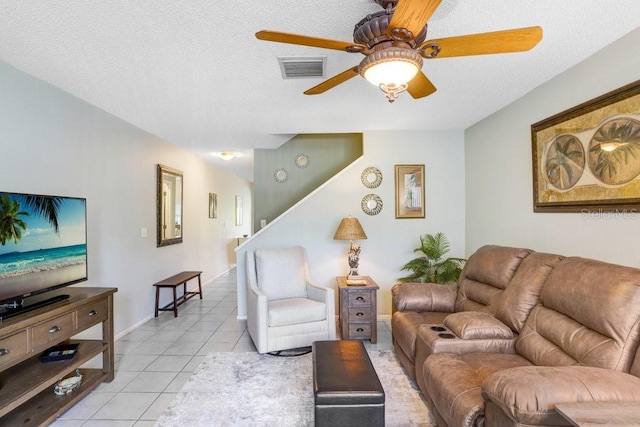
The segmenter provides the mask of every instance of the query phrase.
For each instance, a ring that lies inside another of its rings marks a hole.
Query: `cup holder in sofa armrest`
[[[450,333],[445,333],[443,332],[438,334],[438,336],[441,338],[448,339],[452,339],[456,338],[456,336]]]
[[[446,330],[447,329],[441,326],[431,326],[430,329],[434,331],[441,332]]]

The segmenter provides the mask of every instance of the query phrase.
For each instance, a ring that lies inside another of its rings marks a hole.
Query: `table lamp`
[[[357,270],[359,262],[359,257],[361,250],[360,245],[354,244],[352,240],[368,239],[362,227],[357,218],[349,217],[347,218],[343,218],[340,223],[335,233],[334,238],[336,240],[350,240],[350,246],[348,256],[348,263],[350,267],[348,278],[354,278],[358,276],[358,272]]]

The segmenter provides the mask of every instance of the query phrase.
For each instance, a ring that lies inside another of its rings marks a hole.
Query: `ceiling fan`
[[[435,92],[436,88],[422,71],[423,58],[428,59],[451,57],[529,51],[542,39],[542,29],[538,26],[436,39],[426,40],[428,21],[443,0],[375,0],[384,10],[369,15],[356,24],[353,35],[354,43],[267,30],[257,32],[256,37],[261,40],[338,50],[366,55],[361,63],[331,78],[304,92],[307,96],[323,93],[359,74],[384,92],[389,102],[393,102],[405,90],[415,99],[427,96]]]

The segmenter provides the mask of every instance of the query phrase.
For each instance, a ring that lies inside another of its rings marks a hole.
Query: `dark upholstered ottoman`
[[[342,340],[340,341],[317,341],[312,344],[315,411],[315,426],[347,427],[358,426],[365,426],[370,427],[379,426],[383,427],[385,423],[384,408],[385,396],[384,391],[363,344],[361,340]]]

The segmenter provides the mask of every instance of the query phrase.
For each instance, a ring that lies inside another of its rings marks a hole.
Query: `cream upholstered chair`
[[[298,246],[285,248],[266,248],[246,252],[247,300],[248,315],[247,320],[248,331],[259,353],[265,353],[309,346],[316,340],[332,340],[336,338],[334,290],[314,284],[310,277],[305,248]]]

